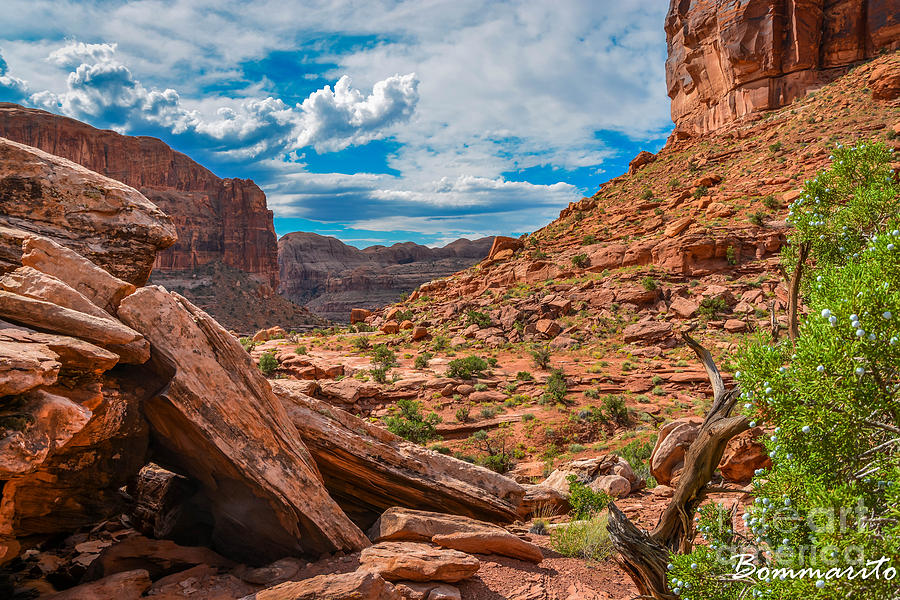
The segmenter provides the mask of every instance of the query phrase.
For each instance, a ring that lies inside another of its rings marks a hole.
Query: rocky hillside
[[[395,301],[404,293],[409,293],[424,282],[449,275],[474,264],[486,256],[494,238],[482,238],[474,241],[460,239],[440,248],[431,248],[410,242],[395,244],[389,247],[377,245],[360,250],[337,239],[312,233],[298,232],[285,235],[278,241],[281,293],[294,302],[305,305],[316,314],[337,321],[347,321],[352,308],[378,308]]]
[[[727,126],[737,118],[784,106],[844,74],[858,62],[900,47],[900,8],[895,1],[843,0],[824,2],[820,0],[751,0],[747,2],[712,0],[693,2],[671,0],[665,26],[668,45],[666,72],[669,95],[672,99],[672,118],[679,130],[701,133]]]

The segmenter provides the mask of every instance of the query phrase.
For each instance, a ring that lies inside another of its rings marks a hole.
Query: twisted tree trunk
[[[681,335],[703,364],[713,388],[714,400],[695,440],[690,447],[685,457],[684,467],[672,499],[661,516],[655,528],[649,534],[638,530],[612,502],[609,509],[609,531],[612,542],[619,554],[618,563],[635,583],[642,597],[663,600],[671,600],[678,598],[669,590],[666,574],[669,552],[690,552],[695,534],[692,517],[705,495],[707,486],[720,461],[729,439],[749,428],[747,417],[731,415],[739,397],[738,387],[727,390],[709,351],[690,336],[687,331]]]

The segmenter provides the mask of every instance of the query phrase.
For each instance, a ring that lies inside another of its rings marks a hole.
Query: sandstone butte
[[[784,217],[803,180],[827,165],[831,144],[877,139],[900,151],[900,51],[855,63],[897,46],[894,15],[880,16],[883,3],[766,3],[672,2],[667,23],[670,46],[669,70],[702,79],[720,50],[725,77],[672,97],[678,130],[659,153],[634,160],[629,172],[561,211],[558,219],[523,239],[497,238],[479,265],[421,285],[402,303],[355,315],[373,331],[353,334],[397,350],[396,380],[381,384],[368,377],[371,357],[343,334],[324,339],[267,328],[248,351],[210,315],[180,294],[147,283],[151,268],[182,233],[179,224],[139,190],[43,150],[0,138],[0,564],[24,593],[61,599],[116,598],[400,599],[633,597],[637,590],[611,560],[593,566],[556,554],[540,531],[566,526],[570,475],[607,494],[641,527],[651,528],[674,492],[709,391],[707,377],[677,334],[692,323],[720,365],[745,334],[783,320],[787,294],[776,264],[787,230]],[[444,419],[435,427],[444,440],[425,449],[380,428],[399,400],[415,400]],[[721,481],[738,487],[768,461],[759,429],[731,439],[719,465]],[[506,476],[469,462],[492,458],[480,431],[491,445],[507,439],[516,456]],[[471,354],[496,358],[498,364],[465,378],[447,374],[448,361]],[[555,367],[562,369],[566,405],[538,402]],[[48,143],[59,131],[39,113],[31,135]],[[275,356],[277,377],[267,381],[255,364],[265,352]],[[784,49],[817,56],[815,66],[794,69]],[[549,365],[535,366],[528,352],[534,343],[550,349]],[[816,83],[783,96],[769,93],[808,77]],[[752,103],[753,82],[766,82],[768,102]],[[713,494],[710,500],[745,503],[750,496]],[[626,442],[644,458],[624,460]],[[769,74],[750,82],[736,72]]]

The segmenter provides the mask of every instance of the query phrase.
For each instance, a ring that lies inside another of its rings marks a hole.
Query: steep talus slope
[[[691,2],[671,0],[665,26],[668,45],[666,72],[673,120],[678,128],[699,133],[724,127],[736,118],[756,112],[778,108],[844,74],[850,66],[884,51],[900,48],[900,3],[894,0],[754,0],[739,2],[731,0],[703,0]]]
[[[394,301],[403,293],[408,293],[424,282],[448,275],[477,262],[487,255],[493,238],[483,238],[473,241],[461,239],[441,248],[431,248],[410,242],[384,246],[372,246],[361,250],[345,244],[334,238],[311,233],[298,232],[285,235],[279,241],[280,291],[288,298],[298,303],[306,304],[316,314],[339,321],[348,320],[351,308],[377,308]]]

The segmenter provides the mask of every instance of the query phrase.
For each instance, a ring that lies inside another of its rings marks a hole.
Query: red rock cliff
[[[277,244],[271,212],[267,209],[265,193],[251,180],[217,178],[212,172],[155,138],[124,136],[109,130],[99,130],[76,120],[8,103],[0,103],[0,135],[68,159],[139,190],[172,218],[177,230],[178,240],[175,245],[159,253],[154,268],[163,271],[192,269],[217,260],[243,271],[259,275],[275,289],[278,284]]]
[[[738,118],[758,111],[778,108],[845,73],[854,63],[875,56],[883,49],[897,49],[900,45],[900,0],[671,0],[665,26],[668,46],[666,69],[668,92],[672,100],[672,117],[677,129],[701,133],[714,130]]]

